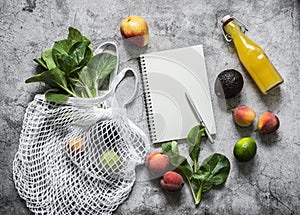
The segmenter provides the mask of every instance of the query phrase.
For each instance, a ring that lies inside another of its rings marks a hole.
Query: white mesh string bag
[[[29,209],[36,214],[61,214],[65,215],[74,214],[111,214],[128,196],[135,181],[135,167],[144,162],[146,154],[149,148],[149,142],[143,131],[127,118],[125,107],[136,97],[134,93],[124,105],[119,106],[115,98],[116,88],[127,72],[131,71],[135,76],[136,81],[135,90],[137,92],[137,80],[136,73],[130,69],[124,69],[114,77],[113,86],[106,94],[97,98],[86,99],[70,98],[64,103],[51,103],[45,100],[44,95],[36,95],[33,101],[28,106],[24,118],[19,147],[14,160],[13,167],[14,182],[19,194],[26,202]]]

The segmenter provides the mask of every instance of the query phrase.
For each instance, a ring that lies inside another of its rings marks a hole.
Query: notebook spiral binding
[[[146,70],[146,64],[143,56],[140,57],[140,62],[142,74],[142,82],[144,93],[144,98],[146,109],[146,115],[148,124],[149,136],[152,142],[156,141],[157,137],[156,136],[155,126],[153,109],[152,108],[152,104],[150,92],[148,77]]]

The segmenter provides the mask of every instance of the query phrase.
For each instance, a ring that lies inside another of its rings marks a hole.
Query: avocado
[[[232,69],[228,69],[221,72],[217,77],[215,81],[215,86],[214,84],[215,89],[215,93],[218,97],[228,99],[232,98],[235,96],[239,94],[243,87],[244,83],[243,77],[242,77],[241,73],[236,70]]]

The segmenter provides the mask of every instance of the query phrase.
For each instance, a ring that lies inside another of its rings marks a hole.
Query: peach
[[[164,174],[163,179],[160,180],[160,185],[161,183],[162,188],[169,192],[175,192],[181,190],[182,186],[183,188],[184,183],[183,179],[181,175],[173,171],[169,171]]]
[[[243,106],[238,106],[238,107],[234,109],[232,113],[234,122],[238,125],[242,127],[246,127],[251,125],[254,121],[256,116],[256,114],[253,109],[249,108],[251,107]]]
[[[280,124],[278,117],[271,112],[269,111],[268,111],[264,113],[259,117],[257,125],[258,129],[258,131],[262,134],[267,134],[275,132],[278,128],[279,128]]]
[[[85,142],[83,138],[81,137],[76,137],[70,140],[70,141],[66,143],[65,147],[66,147],[67,152],[73,156],[76,156],[84,152],[85,146]]]
[[[169,159],[167,155],[161,152],[152,152],[147,158],[147,163],[146,163],[149,170],[153,173],[161,176],[168,170],[169,166]]]

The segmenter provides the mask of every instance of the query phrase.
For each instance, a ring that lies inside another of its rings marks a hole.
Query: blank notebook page
[[[214,116],[212,106],[204,57],[203,50],[201,45],[188,47],[145,54],[141,55],[141,61],[145,94],[149,97],[146,101],[150,134],[151,140],[155,143],[186,138],[189,131],[194,126],[199,124],[199,121],[188,102],[185,96],[185,92],[189,93],[201,115],[210,133],[215,135],[216,131]]]

